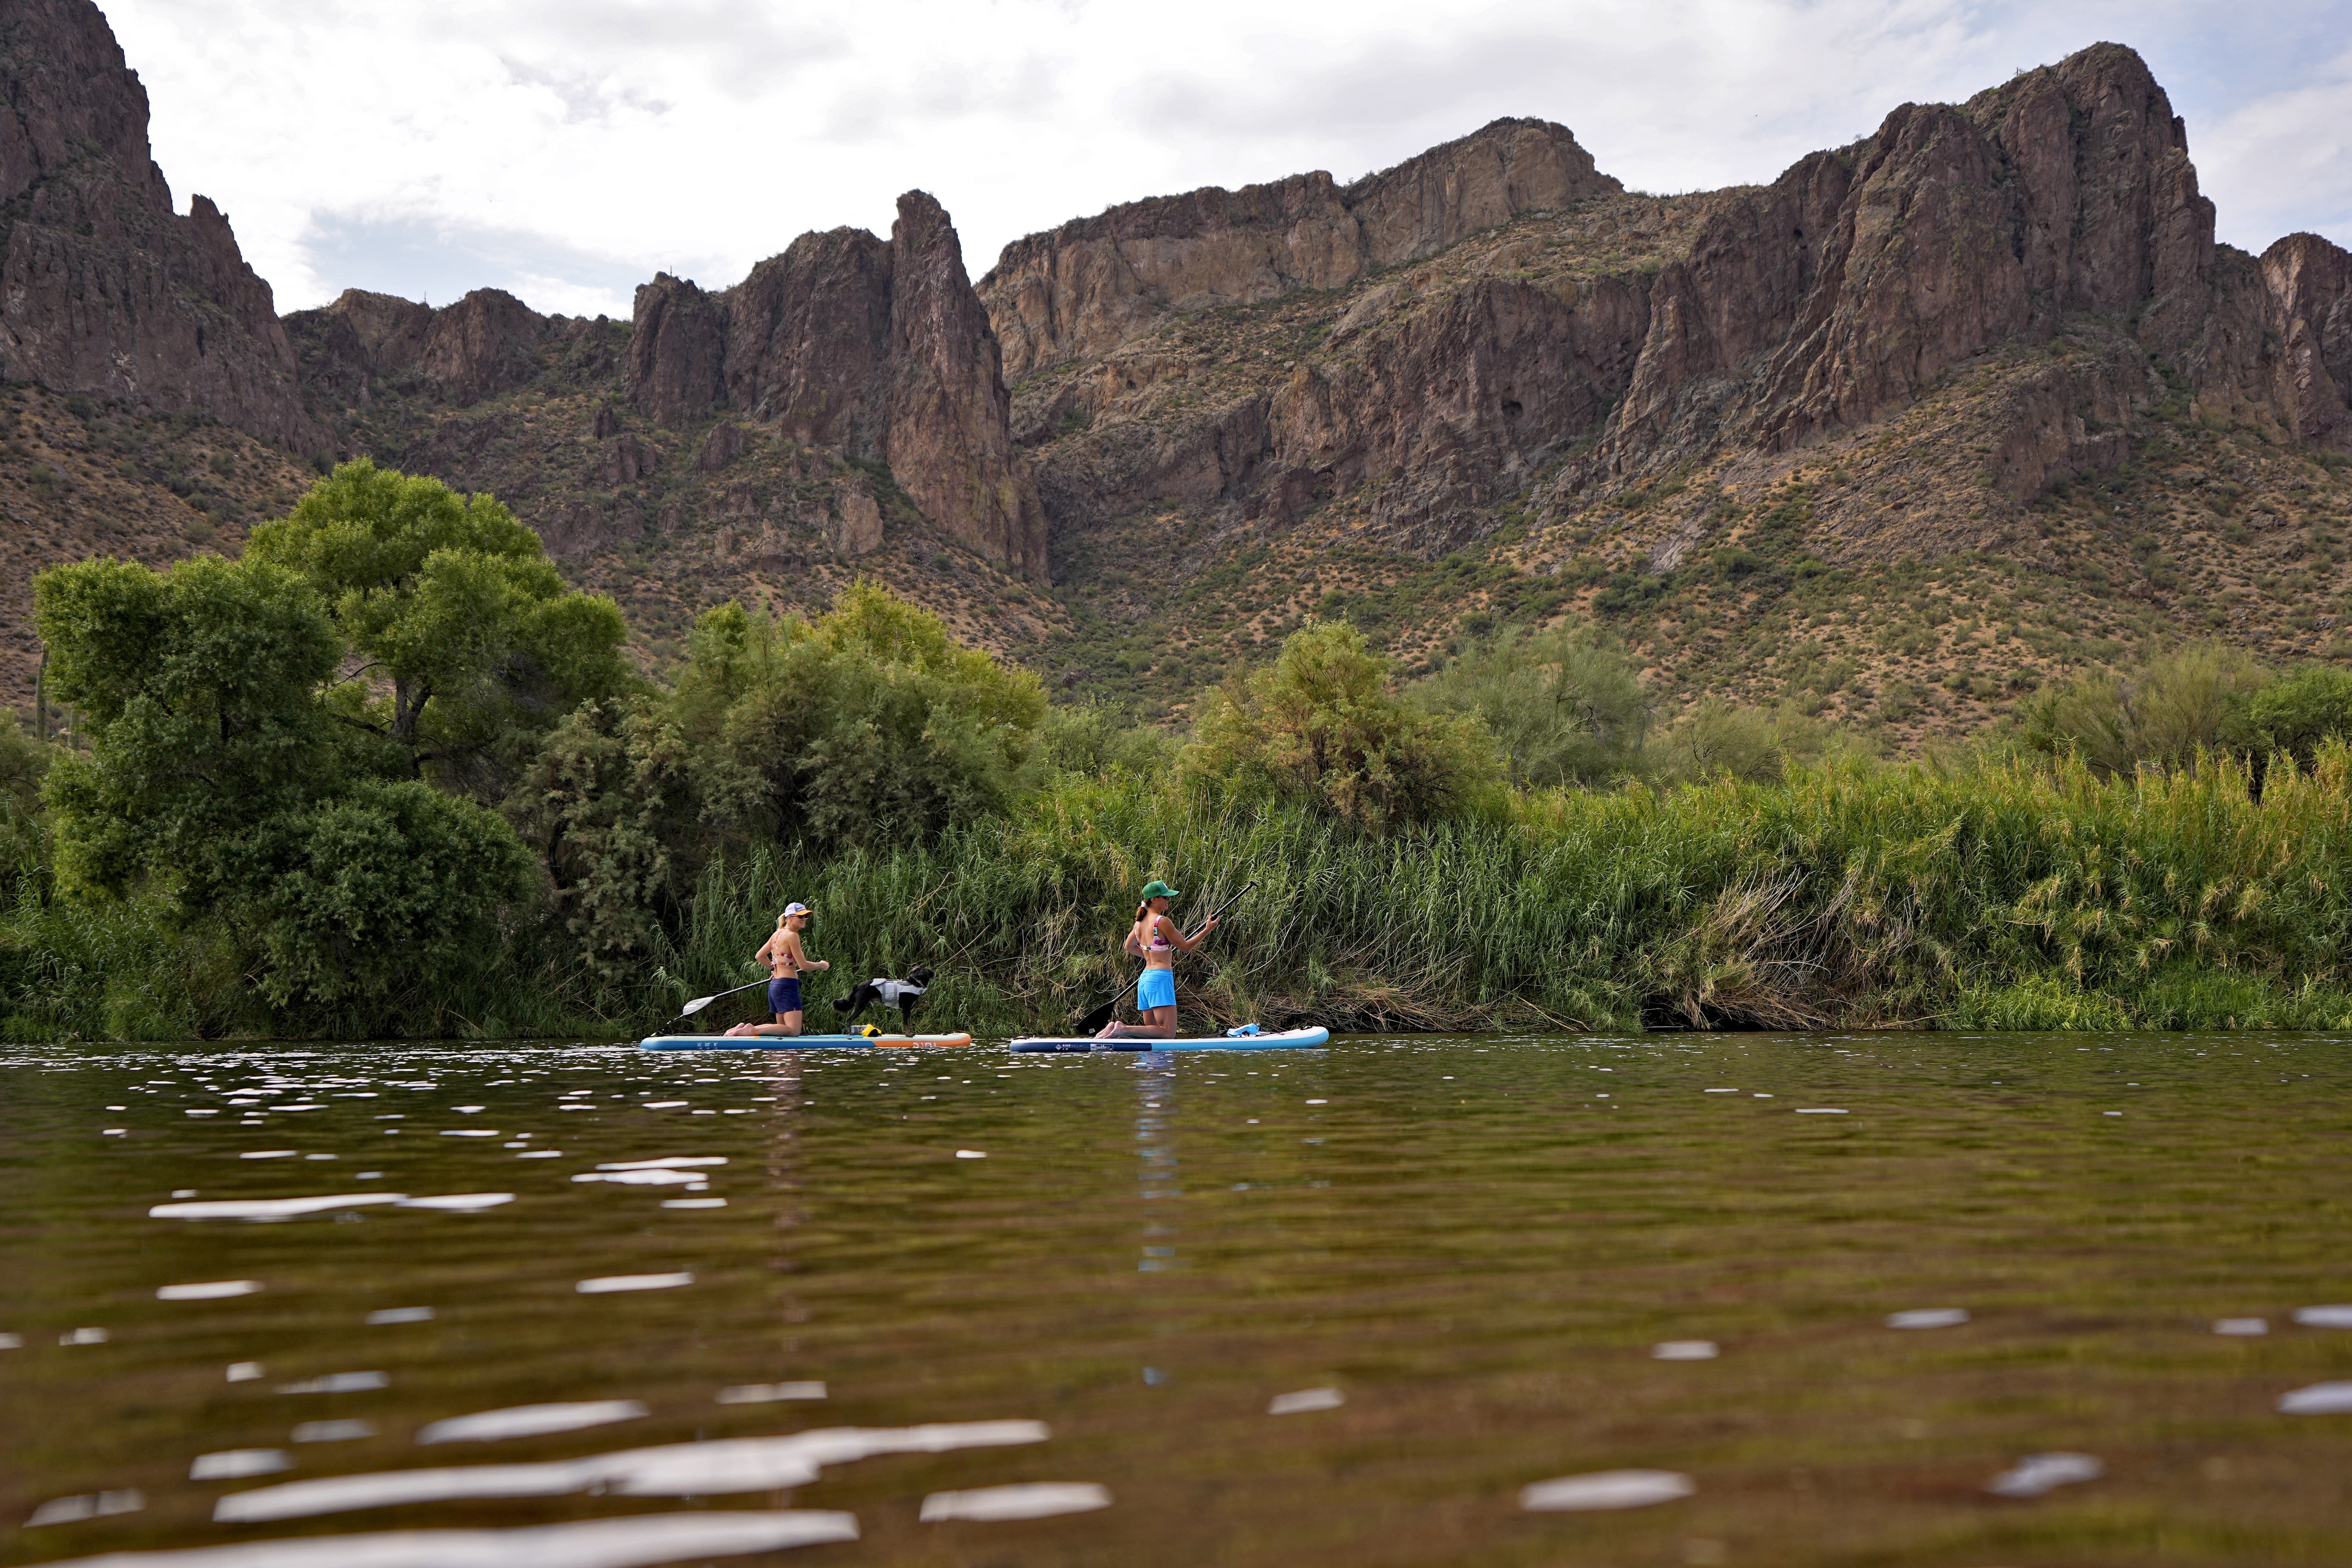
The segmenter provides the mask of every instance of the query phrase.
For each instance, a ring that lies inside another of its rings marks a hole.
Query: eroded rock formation
[[[1597,173],[1592,160],[1565,127],[1540,121],[1507,119],[1344,187],[1320,171],[1234,192],[1216,187],[1129,204],[1013,243],[980,286],[1003,347],[1009,376],[1108,351],[1150,328],[1164,311],[1268,299],[1299,288],[1328,289],[1349,283],[1365,271],[1431,254],[1476,231],[1530,211],[1554,209],[1622,188],[1617,180]]]
[[[100,12],[88,0],[12,0],[0,33],[0,376],[115,400],[143,411],[200,414],[305,452],[322,447],[326,436],[304,411],[293,353],[274,310],[270,289],[244,262],[226,218],[202,195],[184,216],[174,215],[169,188],[149,149],[147,98]]]
[[[805,445],[836,447],[859,460],[881,462],[930,522],[1003,566],[1033,578],[1045,574],[1046,531],[1033,477],[1009,436],[1009,407],[995,336],[964,268],[959,239],[947,214],[927,193],[902,195],[890,240],[849,228],[801,236],[784,253],[761,263],[742,283],[716,297],[665,274],[638,291],[629,358],[629,399],[661,423],[686,424],[706,417],[723,402]],[[879,541],[880,516],[869,496],[848,539]]]

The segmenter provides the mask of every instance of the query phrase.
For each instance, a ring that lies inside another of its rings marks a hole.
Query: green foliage
[[[239,929],[252,932],[267,959],[260,988],[279,1007],[297,1002],[330,1006],[360,1002],[383,1011],[425,984],[444,987],[478,977],[501,960],[501,918],[537,891],[532,859],[497,815],[416,781],[361,780],[351,788],[271,820],[260,835],[258,864],[228,910]]]
[[[294,574],[258,562],[195,557],[163,575],[133,563],[100,559],[55,567],[36,580],[36,624],[50,653],[49,690],[81,710],[91,755],[63,757],[50,769],[45,789],[55,817],[58,875],[69,890],[119,895],[149,876],[177,891],[190,908],[205,908],[250,877],[256,832],[273,816],[303,806],[340,773],[329,723],[315,691],[334,668],[337,638],[315,592]]]
[[[2192,767],[2200,756],[2242,739],[2246,703],[2266,680],[2262,665],[2242,649],[2228,645],[2207,643],[2189,646],[2162,658],[2135,676],[2091,673],[2035,700],[2025,710],[2027,743],[2050,754],[2072,750],[2102,774],[2127,775],[2143,765],[2169,770]]]
[[[45,868],[47,849],[47,828],[41,817],[43,782],[58,750],[43,745],[18,724],[0,715],[0,900],[9,897],[24,879],[39,876]]]
[[[1150,775],[1168,772],[1175,767],[1181,748],[1172,737],[1155,728],[1130,724],[1122,715],[1098,702],[1049,708],[1040,730],[1040,755],[1052,773],[1099,778],[1117,773]]]
[[[1046,705],[1036,677],[950,641],[943,623],[875,584],[860,582],[813,626],[793,616],[776,623],[756,621],[733,605],[708,613],[695,629],[675,701],[689,744],[716,747],[727,763],[710,773],[709,792],[723,818],[749,822],[776,837],[840,843],[929,837],[947,826],[1003,810],[1035,782],[1035,741]]]
[[[1360,631],[1344,624],[1311,618],[1286,640],[1276,662],[1257,671],[1231,678],[1208,705],[1181,763],[1187,773],[1222,786],[1301,802],[1370,832],[1448,817],[1469,809],[1499,784],[1501,769],[1493,742],[1475,719],[1408,707],[1391,692],[1389,663],[1369,650]]]
[[[362,458],[343,464],[311,488],[288,517],[256,528],[246,558],[300,574],[329,605],[352,662],[337,708],[349,721],[380,733],[399,748],[411,770],[478,795],[499,794],[518,766],[520,738],[545,731],[583,700],[611,695],[625,686],[625,620],[611,599],[567,590],[535,534],[489,496],[460,497],[436,479],[404,476]]]
[[[216,943],[250,954],[260,994],[276,1005],[336,1009],[344,1021],[382,1021],[422,984],[446,984],[498,959],[502,918],[533,891],[529,857],[495,815],[418,784],[371,778],[319,694],[334,668],[339,642],[320,595],[299,575],[266,562],[196,557],[164,574],[105,559],[54,568],[36,583],[36,618],[50,653],[50,688],[82,709],[90,752],[58,758],[44,784],[58,839],[58,881],[68,902],[134,902],[218,933]]]
[[[2352,670],[2314,664],[2284,675],[2253,693],[2245,704],[2237,731],[2258,754],[2284,751],[2307,769],[2326,740],[2352,737]]]
[[[1512,627],[1489,646],[1452,660],[1440,673],[1411,689],[1408,698],[1433,711],[1473,715],[1491,732],[1503,753],[1513,783],[1524,788],[1602,783],[1637,772],[1649,718],[1649,699],[1638,683],[1633,663],[1621,649],[1590,628],[1563,627],[1532,634]]]
[[[690,750],[677,718],[655,698],[584,702],[557,727],[530,763],[508,803],[508,815],[526,840],[539,849],[551,881],[553,910],[591,975],[606,984],[625,980],[632,965],[662,948],[666,931],[679,921],[699,862],[726,841],[727,808],[706,814],[705,800],[735,782],[729,760],[712,749]],[[717,792],[703,782],[709,772],[722,775]]]
[[[950,642],[943,623],[870,584],[857,584],[818,623],[756,617],[734,604],[709,611],[696,624],[674,693],[583,705],[553,731],[509,799],[509,815],[548,863],[560,916],[593,973],[617,984],[682,922],[697,879],[714,857],[772,842],[835,853],[868,843],[925,843],[949,828],[1003,814],[1037,784],[1044,766],[1037,743],[1046,708],[1037,678]]]
[[[1667,783],[1693,783],[1726,778],[1751,783],[1777,781],[1790,764],[1812,763],[1832,755],[1854,758],[1864,753],[1857,742],[1788,705],[1770,710],[1736,707],[1708,697],[1689,708],[1649,744],[1643,759],[1655,778]]]
[[[738,977],[781,897],[805,898],[821,911],[814,951],[860,968],[939,964],[969,1019],[1057,1024],[1124,988],[1133,970],[1117,945],[1138,882],[1169,870],[1203,908],[1252,878],[1260,883],[1181,973],[1181,1005],[1191,1026],[1313,1019],[1339,1028],[1630,1027],[1650,1022],[1785,1027],[1930,1022],[1966,1028],[2332,1027],[2351,1017],[2352,747],[2330,742],[2314,771],[2277,768],[2258,800],[2235,765],[2105,781],[2075,761],[1968,769],[1796,764],[1776,781],[1532,795],[1513,815],[1436,824],[1418,834],[1371,837],[1306,802],[1281,805],[1128,776],[1066,780],[1011,814],[919,846],[879,844],[840,854],[713,867],[682,950],[668,957],[667,1006]]]

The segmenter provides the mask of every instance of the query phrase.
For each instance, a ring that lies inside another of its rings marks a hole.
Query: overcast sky
[[[544,312],[628,314],[633,287],[661,268],[724,287],[803,231],[850,224],[887,234],[899,191],[927,188],[954,215],[976,279],[1008,240],[1126,199],[1322,168],[1347,181],[1508,114],[1558,120],[1628,186],[1664,193],[1768,180],[1803,153],[1866,135],[1897,102],[1955,100],[2102,38],[2137,47],[2172,96],[2224,239],[2254,250],[2297,228],[2352,243],[2352,0],[1526,0],[1451,8],[1420,0],[867,0],[823,5],[788,0],[100,0],[153,102],[153,147],[183,212],[196,191],[218,202],[284,311],[321,303],[353,285],[445,304],[473,287],[501,286]]]

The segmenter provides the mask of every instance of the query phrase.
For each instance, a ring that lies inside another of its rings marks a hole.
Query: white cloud
[[[976,277],[1008,239],[1117,202],[1210,184],[1238,184],[1320,167],[1349,179],[1505,115],[1537,115],[1568,123],[1607,170],[1640,189],[1683,190],[1769,178],[1805,152],[1864,136],[1899,101],[1958,98],[2106,36],[2139,46],[2186,113],[2228,237],[2342,223],[2344,77],[2319,65],[2340,48],[2340,0],[2271,0],[2260,30],[2213,0],[1507,0],[1463,9],[1394,0],[1201,0],[1181,11],[1131,0],[866,0],[856,7],[756,0],[113,0],[109,14],[154,101],[156,155],[182,197],[201,190],[229,211],[247,256],[289,309],[322,302],[351,283],[442,300],[462,281],[510,288],[543,310],[627,311],[630,283],[664,268],[722,287],[804,230],[850,224],[887,233],[899,191],[930,189],[956,217]]]
[[[2227,189],[2234,199],[2220,216],[2222,237],[2258,253],[2281,234],[2306,229],[2352,247],[2352,49],[2330,61],[2320,81],[2262,95],[2229,114],[2201,136],[2192,133],[2191,145],[2206,190]]]

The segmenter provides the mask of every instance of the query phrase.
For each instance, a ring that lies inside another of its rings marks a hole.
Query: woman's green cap
[[[1140,896],[1146,900],[1158,898],[1166,898],[1174,899],[1181,896],[1179,890],[1169,886],[1163,881],[1155,879],[1145,886]]]

